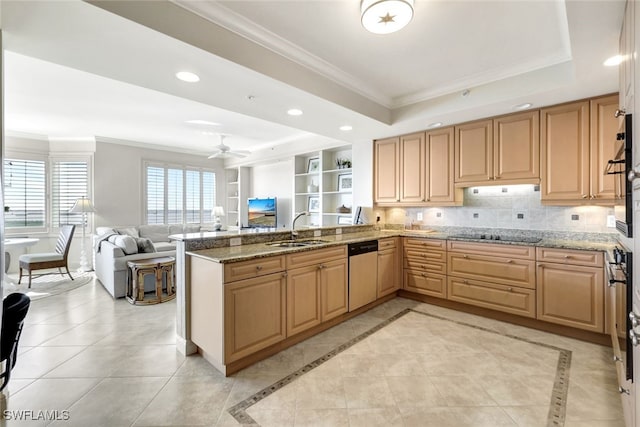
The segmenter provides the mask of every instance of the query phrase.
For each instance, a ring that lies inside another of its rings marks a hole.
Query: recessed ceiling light
[[[292,116],[299,116],[303,114],[303,111],[299,109],[295,108],[292,108],[287,111],[288,114]]]
[[[198,120],[189,120],[185,123],[192,124],[200,125],[215,126],[222,126],[218,123],[217,123],[205,120],[200,120],[196,119]]]
[[[611,57],[604,61],[603,65],[608,66],[616,66],[623,62],[624,58],[624,56],[620,55],[616,55]]]
[[[534,104],[530,103],[522,103],[524,104],[519,104],[514,106],[513,108],[517,110],[522,110],[530,108]]]
[[[197,82],[200,80],[199,76],[191,72],[183,71],[179,71],[181,72],[176,73],[176,76],[179,80],[192,83],[193,82]]]
[[[436,128],[441,126],[444,124],[441,122],[436,122],[429,124],[427,127],[431,129],[432,128]]]
[[[341,125],[339,129],[342,131],[350,131],[354,128],[352,126],[348,125],[343,125],[342,127]]]

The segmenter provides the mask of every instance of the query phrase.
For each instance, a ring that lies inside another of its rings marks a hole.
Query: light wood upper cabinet
[[[541,172],[541,201],[589,199],[589,101],[582,101],[541,109],[541,155],[542,159]]]
[[[425,162],[426,158],[425,151],[425,136],[424,132],[400,137],[400,144],[401,159],[400,166],[400,202],[421,202],[425,201]]]
[[[396,137],[382,140],[378,140],[374,142],[374,201],[377,203],[395,203],[400,201],[400,184],[399,180],[400,162],[400,139]]]
[[[483,120],[456,126],[455,156],[455,182],[457,186],[531,183],[537,183],[540,177],[539,170],[540,161],[539,146],[539,113],[538,110],[498,117],[490,120]]]
[[[481,182],[490,180],[493,176],[493,120],[482,120],[458,126],[455,127],[455,183]]]
[[[425,172],[426,182],[426,201],[433,205],[446,204],[462,204],[462,197],[461,190],[457,190],[454,186],[454,127],[449,127],[427,132],[425,136],[426,154]]]
[[[618,128],[618,121],[613,115],[618,106],[618,95],[603,97],[541,109],[541,152],[542,160],[541,199],[544,204],[570,205],[575,204],[611,204],[621,190],[616,185],[616,175],[605,175],[605,169],[608,161],[614,157],[614,141]]]
[[[500,117],[494,120],[493,127],[494,134],[493,139],[494,148],[493,169],[494,178],[501,181],[514,180],[536,180],[540,178],[540,155],[539,132],[539,111],[532,111]]]
[[[590,100],[590,149],[591,183],[591,196],[596,199],[607,199],[611,200],[621,196],[622,186],[620,182],[620,178],[624,179],[624,174],[617,175],[605,174],[608,162],[615,157],[615,150],[617,146],[614,142],[619,129],[619,122],[614,113],[619,107],[619,100],[618,95],[611,95]]]

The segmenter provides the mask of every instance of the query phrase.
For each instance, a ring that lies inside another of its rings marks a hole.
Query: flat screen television
[[[253,228],[275,228],[277,225],[277,200],[274,196],[273,198],[252,198],[248,199],[248,227]]]

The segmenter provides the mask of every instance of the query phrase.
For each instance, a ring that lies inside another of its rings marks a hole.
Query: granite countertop
[[[222,263],[228,263],[279,255],[284,255],[297,252],[309,251],[333,246],[397,236],[446,240],[469,241],[469,242],[541,247],[579,250],[606,251],[612,249],[616,243],[612,241],[606,241],[575,239],[567,238],[567,236],[543,236],[541,241],[534,243],[527,243],[497,240],[482,240],[451,236],[457,233],[451,233],[443,231],[412,230],[398,229],[396,230],[376,230],[335,235],[326,235],[310,238],[324,241],[325,243],[299,247],[283,247],[273,246],[266,243],[257,243],[209,249],[186,251],[188,255],[199,257]],[[298,240],[306,240],[309,238],[301,238]]]

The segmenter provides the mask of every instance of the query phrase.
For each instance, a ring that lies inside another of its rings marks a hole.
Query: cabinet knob
[[[507,260],[507,263],[511,264],[511,263],[515,262],[514,261],[510,259],[511,260]]]
[[[282,277],[287,277],[288,275],[288,274],[286,271],[282,273]]]
[[[590,195],[590,199],[594,199],[598,196],[595,195]]]
[[[584,200],[585,199],[589,197],[585,194],[581,194],[583,195],[581,196]]]
[[[496,178],[494,179],[498,179],[502,178],[498,175],[494,177]]]
[[[263,267],[259,265],[257,267],[256,265],[256,270],[259,271],[261,271]]]
[[[571,255],[564,255],[565,260],[566,259],[570,259],[571,257]]]
[[[464,260],[465,259],[468,259],[469,258],[468,255],[464,254],[466,255],[463,255]]]
[[[319,269],[323,269],[326,268],[325,265],[320,264],[318,267]]]
[[[507,290],[510,292],[513,292],[513,288],[511,287],[510,286]]]
[[[613,360],[614,364],[616,362],[622,362],[622,359],[619,357],[615,355],[613,356]]]

